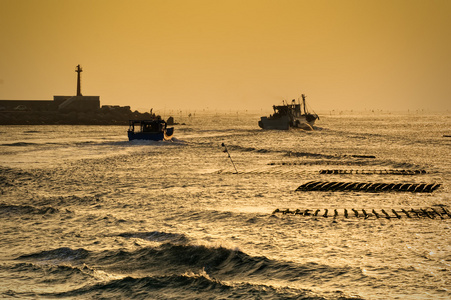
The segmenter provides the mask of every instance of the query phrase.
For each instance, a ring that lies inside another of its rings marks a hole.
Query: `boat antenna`
[[[226,145],[223,143],[222,144],[222,145],[225,149],[223,152],[228,154],[228,156],[230,159],[236,172],[236,173],[233,174],[238,174],[238,172],[234,163],[230,155],[230,154],[227,149]]]

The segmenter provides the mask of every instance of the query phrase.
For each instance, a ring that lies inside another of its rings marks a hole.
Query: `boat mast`
[[[301,95],[303,100],[303,104],[304,114],[306,114],[306,110],[305,95],[303,94]]]

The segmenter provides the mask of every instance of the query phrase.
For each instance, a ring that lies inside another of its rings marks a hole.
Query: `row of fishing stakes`
[[[228,156],[231,161],[234,168],[236,172],[233,174],[238,174],[237,168],[236,167],[231,157],[225,144],[223,142],[222,145],[225,149],[223,152],[228,154]]]
[[[418,193],[423,192],[432,192],[441,186],[441,184],[433,183],[428,184],[426,183],[388,183],[356,182],[340,182],[318,181],[310,181],[299,186],[296,191],[349,191],[376,192],[414,192]]]
[[[272,214],[280,213],[284,215],[289,214],[303,216],[322,217],[326,218],[331,217],[335,218],[342,216],[345,218],[350,218],[354,214],[356,218],[373,219],[385,218],[388,219],[401,219],[403,213],[408,218],[424,218],[435,219],[437,216],[441,219],[451,219],[451,213],[444,205],[440,205],[434,209],[434,207],[414,209],[415,208],[406,209],[402,208],[396,210],[391,208],[392,215],[389,214],[390,210],[387,211],[383,209],[372,209],[371,212],[364,209],[360,209],[361,213],[356,209],[351,209],[348,213],[348,209],[318,209],[314,210],[310,209],[298,209],[294,210],[286,209],[275,209]],[[441,212],[439,209],[440,206]]]
[[[326,169],[324,170],[320,170],[319,173],[322,174],[379,174],[384,175],[382,174],[399,175],[412,175],[424,174],[428,173],[424,170],[417,169],[417,170],[394,169],[372,170],[356,170],[330,169]]]

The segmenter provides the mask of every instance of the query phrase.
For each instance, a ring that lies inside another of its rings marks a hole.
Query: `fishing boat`
[[[264,116],[258,123],[259,127],[263,129],[272,129],[287,130],[291,128],[300,128],[306,130],[313,130],[313,126],[315,122],[320,117],[315,113],[310,113],[307,109],[305,100],[306,96],[302,93],[302,103],[298,100],[297,104],[294,98],[291,103],[283,101],[283,105],[273,105],[274,113],[268,117]]]
[[[127,132],[128,134],[129,141],[136,140],[151,140],[155,141],[166,140],[170,140],[172,137],[174,131],[174,127],[167,127],[167,123],[163,120],[159,118],[148,120],[129,120],[129,128]]]

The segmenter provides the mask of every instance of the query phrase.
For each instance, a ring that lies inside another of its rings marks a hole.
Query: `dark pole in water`
[[[225,152],[229,155],[228,156],[230,159],[236,172],[235,174],[238,174],[238,172],[234,163],[230,155],[230,154],[227,149],[226,145],[223,143],[222,142],[222,146],[226,148],[225,149],[223,152]]]

